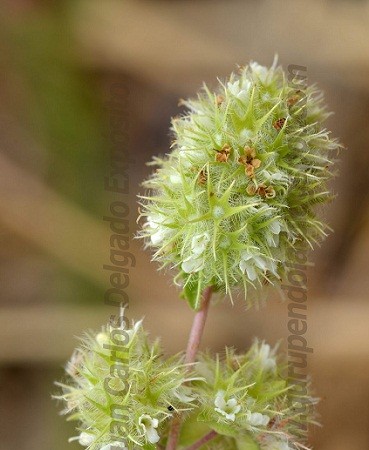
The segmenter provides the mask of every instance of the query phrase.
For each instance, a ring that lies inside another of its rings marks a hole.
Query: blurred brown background
[[[210,85],[251,59],[270,65],[276,52],[285,68],[291,63],[307,66],[308,82],[317,82],[325,91],[328,104],[335,113],[327,125],[348,149],[341,153],[340,176],[332,185],[339,198],[322,211],[335,231],[312,256],[316,266],[309,271],[309,345],[315,349],[308,366],[321,399],[320,412],[324,428],[312,430],[311,441],[317,450],[365,450],[369,448],[369,275],[369,190],[367,184],[369,177],[369,1],[341,1],[141,0],[2,0],[0,8],[0,263],[1,289],[0,322],[0,450],[47,450],[78,449],[78,444],[67,444],[67,438],[73,434],[73,427],[57,415],[57,405],[49,399],[55,391],[52,380],[62,378],[62,366],[76,345],[75,337],[87,328],[97,328],[108,319],[111,310],[103,304],[103,293],[109,286],[108,274],[101,269],[109,257],[109,228],[102,218],[108,211],[110,198],[104,190],[104,178],[109,172],[109,121],[113,108],[109,94],[112,84],[118,82],[128,89],[123,119],[130,133],[124,147],[133,155],[130,174],[131,231],[135,234],[137,209],[135,197],[141,180],[150,172],[145,163],[152,155],[167,152],[169,118],[178,113],[177,99],[194,94],[204,80]],[[146,316],[146,326],[154,336],[160,335],[168,353],[184,347],[192,315],[183,302],[176,299],[178,293],[167,275],[158,274],[138,241],[130,242],[138,262],[131,274],[129,317]],[[245,311],[242,302],[218,304],[211,310],[203,345],[219,350],[226,344],[245,349],[256,334],[272,343],[287,337],[287,305],[274,298],[260,311]]]

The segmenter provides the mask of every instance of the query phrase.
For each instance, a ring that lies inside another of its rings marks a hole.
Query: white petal
[[[152,421],[152,427],[157,428],[159,423],[158,419],[157,418],[153,418]]]
[[[249,413],[248,420],[249,424],[253,426],[266,426],[269,422],[269,417],[260,413],[251,413],[250,415]]]
[[[248,93],[247,90],[242,89],[237,95],[237,98],[243,102],[247,101],[248,97]]]
[[[270,224],[270,228],[272,233],[275,234],[279,234],[281,230],[280,222],[275,220],[275,221]]]
[[[88,433],[84,432],[82,432],[79,437],[78,440],[79,444],[83,446],[89,446],[94,440],[94,436]]]
[[[269,69],[263,66],[262,66],[255,62],[251,62],[250,64],[250,68],[251,68],[253,73],[260,81],[264,82],[267,80],[269,73]]]
[[[157,214],[157,215],[147,217],[147,224],[153,229],[157,229],[165,220],[166,219],[162,216]]]
[[[227,83],[227,87],[231,94],[235,96],[239,93],[240,89],[240,81],[238,80],[232,83],[230,82]]]
[[[178,185],[182,184],[182,179],[180,175],[180,174],[177,173],[175,174],[170,175],[170,181],[172,184],[176,184]]]
[[[237,403],[237,400],[234,398],[232,398],[227,401],[227,406],[232,407],[236,407]]]
[[[158,419],[154,418],[146,414],[144,414],[140,416],[139,421],[139,425],[144,429],[147,439],[150,443],[154,443],[158,442],[160,438],[156,430],[156,429],[158,425],[159,424]]]
[[[194,254],[198,255],[202,254],[205,250],[207,245],[210,240],[210,238],[209,234],[205,232],[194,236],[192,239],[191,244],[191,249]]]
[[[202,257],[190,256],[189,258],[185,259],[182,263],[181,267],[184,272],[188,273],[192,273],[197,272],[201,270],[204,264],[204,261]]]
[[[272,234],[268,232],[265,233],[266,240],[268,244],[270,247],[274,247],[276,246],[275,243],[275,235]]]
[[[230,420],[231,421],[235,421],[235,414],[233,413],[231,414],[227,414],[225,415],[226,419]]]
[[[241,410],[241,406],[239,405],[237,405],[234,409],[234,413],[236,414]]]
[[[274,371],[276,367],[276,360],[273,358],[269,358],[265,360],[263,364],[264,368],[266,371],[270,370]]]
[[[246,266],[246,270],[248,278],[252,281],[253,281],[257,278],[257,274],[254,267],[249,264]]]
[[[246,267],[246,262],[243,260],[241,260],[239,264],[239,267],[242,273],[245,273]]]
[[[161,243],[164,240],[166,232],[162,229],[159,229],[158,231],[151,235],[151,241],[153,245],[157,245]]]
[[[173,394],[182,402],[185,403],[191,402],[195,400],[195,397],[191,397],[186,395],[182,392],[177,392],[177,390],[174,390]]]
[[[152,428],[148,428],[146,431],[147,440],[151,443],[153,444],[157,443],[160,439],[160,438],[155,428],[151,427]]]
[[[216,395],[215,401],[214,402],[215,406],[223,410],[226,406],[225,398],[225,392],[223,391],[218,391]]]
[[[265,359],[269,357],[270,353],[270,345],[268,344],[262,343],[260,347],[259,353],[262,359]]]
[[[267,264],[267,269],[275,275],[277,276],[278,275],[277,272],[277,265],[275,261],[269,260]]]
[[[261,257],[257,256],[255,256],[254,259],[255,265],[261,269],[265,271],[267,268],[265,261]]]
[[[250,259],[254,256],[247,251],[248,250],[243,250],[241,253],[241,259],[245,261],[251,260]]]

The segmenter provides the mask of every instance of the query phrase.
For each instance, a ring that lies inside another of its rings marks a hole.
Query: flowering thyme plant
[[[165,449],[297,450],[306,449],[306,425],[314,424],[316,399],[311,396],[309,383],[303,388],[286,377],[287,361],[266,343],[255,340],[248,352],[243,354],[227,347],[223,355],[198,352],[212,293],[220,290],[231,295],[232,289],[240,287],[250,303],[250,290],[259,293],[265,285],[277,285],[283,275],[287,251],[306,243],[311,246],[325,236],[326,225],[315,215],[314,206],[331,199],[326,184],[331,176],[331,152],[341,147],[323,126],[328,114],[322,104],[322,96],[315,87],[292,89],[280,67],[266,68],[252,62],[212,92],[205,86],[196,99],[183,101],[188,112],[172,121],[174,140],[171,152],[162,158],[153,159],[158,168],[145,185],[148,191],[140,200],[144,223],[140,235],[154,251],[153,259],[178,271],[174,280],[182,286],[183,295],[196,312],[185,354],[164,358],[158,342],[150,343],[140,321],[129,328],[124,320],[119,326],[108,325],[99,333],[86,335],[66,368],[67,379],[59,385],[62,391],[58,397],[66,404],[63,412],[79,422],[78,435],[72,439],[91,450],[136,449]],[[115,337],[119,332],[126,336],[124,349],[117,350]]]

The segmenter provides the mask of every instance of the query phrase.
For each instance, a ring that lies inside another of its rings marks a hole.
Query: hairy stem
[[[212,287],[210,286],[204,290],[202,297],[202,301],[200,309],[196,312],[190,333],[186,351],[185,362],[189,364],[194,363],[201,340],[205,325],[212,293]],[[181,424],[181,414],[178,414],[173,417],[167,443],[166,450],[176,450]],[[192,366],[188,365],[188,371],[192,371]]]
[[[209,441],[215,438],[218,434],[216,431],[213,430],[201,438],[189,447],[186,448],[186,450],[196,450]]]

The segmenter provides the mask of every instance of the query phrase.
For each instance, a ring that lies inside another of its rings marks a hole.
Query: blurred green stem
[[[216,431],[212,430],[207,434],[193,444],[185,450],[196,450],[203,446],[204,444],[213,439],[217,436],[218,433]]]

